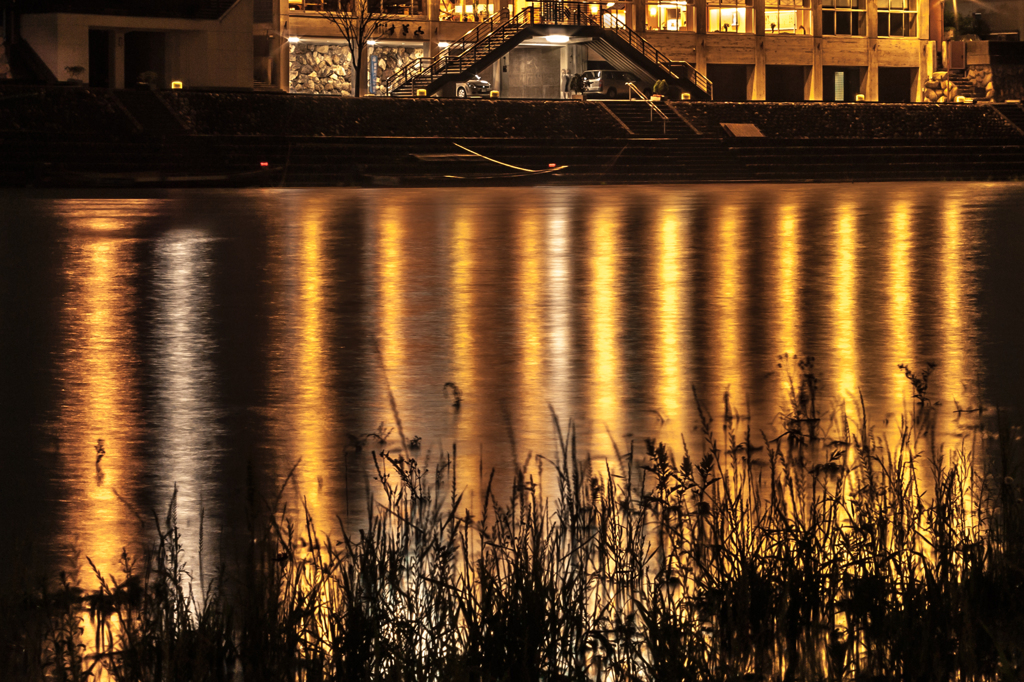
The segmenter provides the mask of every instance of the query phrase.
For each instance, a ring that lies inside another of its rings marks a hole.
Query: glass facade
[[[917,37],[917,12],[915,0],[877,0],[878,16],[878,37]]]
[[[805,35],[810,34],[811,22],[810,0],[765,0],[765,34],[786,34]]]
[[[674,31],[695,31],[694,6],[686,1],[666,1],[664,2],[648,2],[647,9],[648,13],[647,20],[647,28],[651,30]]]
[[[836,35],[864,36],[867,34],[866,27],[866,15],[865,0],[822,0],[822,35]]]
[[[708,4],[708,32],[747,33],[754,33],[755,25],[753,13],[752,0],[711,0]]]

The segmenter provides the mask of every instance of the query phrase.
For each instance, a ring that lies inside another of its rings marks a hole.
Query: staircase
[[[144,90],[127,89],[111,91],[120,108],[131,117],[138,126],[141,132],[158,135],[178,135],[184,132],[183,126],[156,93],[148,89]]]
[[[682,138],[695,137],[697,133],[672,109],[666,104],[649,103],[645,100],[610,100],[602,102],[628,130],[630,134],[637,137],[660,138]]]
[[[1024,110],[1019,103],[991,103],[991,106],[1018,129],[1024,135]]]
[[[688,92],[696,100],[711,100],[713,94],[711,82],[686,62],[673,62],[624,24],[617,23],[612,26],[601,26],[602,15],[592,15],[587,4],[554,0],[526,8],[508,20],[492,19],[464,35],[454,46],[445,49],[432,59],[413,60],[382,84],[389,95],[400,97],[415,96],[419,89],[431,96],[448,83],[467,78],[483,69],[527,39],[547,35],[550,26],[574,26],[573,37],[591,38],[591,47],[617,68],[636,73],[648,86],[660,78]]]
[[[979,94],[976,89],[973,81],[968,77],[964,71],[949,71],[947,76],[951,84],[956,86],[957,90],[957,95],[967,98],[974,99],[984,95],[984,93]]]
[[[517,45],[534,34],[523,19],[528,15],[532,15],[535,8],[531,7],[522,11],[515,17],[503,23],[493,20],[481,25],[461,38],[458,46],[446,48],[434,58],[413,60],[397,71],[382,85],[390,96],[401,97],[415,97],[417,90],[425,90],[429,96],[448,83],[471,76],[513,49]]]

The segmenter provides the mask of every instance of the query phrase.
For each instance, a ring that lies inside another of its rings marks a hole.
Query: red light
[[[269,163],[264,161],[262,162],[260,162],[260,166],[263,167],[268,167],[269,165]]]
[[[556,164],[554,163],[549,163],[548,167],[551,168],[555,168],[556,166]]]

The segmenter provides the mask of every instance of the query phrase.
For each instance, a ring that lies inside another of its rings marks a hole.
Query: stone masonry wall
[[[355,76],[350,48],[346,45],[305,43],[290,44],[289,92],[351,96],[355,94],[353,85]],[[375,89],[379,94],[383,82],[397,70],[413,59],[423,57],[424,52],[422,48],[378,46],[368,48],[368,55],[377,54],[377,64]],[[365,94],[370,88],[363,88]],[[369,67],[369,55],[366,63]]]
[[[289,91],[295,93],[308,93],[350,96],[354,94],[353,82],[355,75],[350,50],[347,45],[318,45],[310,43],[290,44]]]
[[[376,54],[378,59],[376,75],[375,90],[378,94],[382,93],[382,83],[396,71],[404,66],[410,61],[424,56],[424,50],[420,48],[378,45],[370,48],[370,54]]]

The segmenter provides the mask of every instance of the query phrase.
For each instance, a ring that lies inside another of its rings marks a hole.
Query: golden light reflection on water
[[[913,365],[915,351],[913,334],[916,330],[913,322],[916,278],[914,274],[915,268],[911,253],[914,235],[909,202],[904,199],[895,199],[890,208],[891,215],[887,227],[888,235],[887,264],[886,275],[888,299],[885,311],[886,333],[886,356],[888,360],[884,371],[888,379],[886,414],[892,417],[903,414],[905,406],[909,407],[906,378],[897,365],[909,363]],[[913,368],[920,373],[922,368]]]
[[[515,308],[518,352],[517,393],[528,398],[514,409],[521,415],[517,422],[520,432],[518,436],[527,451],[536,451],[552,442],[542,438],[540,434],[547,431],[543,425],[550,420],[544,398],[549,389],[545,361],[547,340],[545,313],[544,309],[547,271],[544,243],[544,217],[538,205],[523,208],[519,223],[515,260],[518,265]]]
[[[158,202],[143,200],[68,200],[57,202],[55,214],[69,227],[64,266],[65,287],[61,312],[65,343],[57,362],[58,383],[61,389],[57,428],[60,445],[60,468],[67,495],[63,501],[63,540],[76,547],[83,557],[89,557],[103,574],[116,573],[122,548],[133,549],[140,531],[133,509],[143,468],[139,450],[142,431],[138,342],[131,316],[140,299],[133,280],[138,273],[135,250],[139,243],[130,231],[158,208]],[[96,586],[96,578],[87,572],[82,575],[83,586]]]
[[[682,255],[690,237],[688,217],[682,206],[662,206],[658,220],[655,247],[657,261],[656,276],[657,281],[655,318],[658,332],[653,357],[655,368],[654,395],[662,417],[670,426],[671,431],[680,431],[689,420],[689,413],[684,413],[683,406],[687,387],[684,382],[693,348],[689,342],[690,324],[687,313],[690,309],[689,302],[692,293]]]
[[[772,223],[775,230],[773,241],[775,255],[768,279],[773,285],[773,293],[770,299],[773,340],[772,349],[776,355],[791,358],[802,357],[804,348],[800,337],[801,319],[800,281],[803,274],[801,267],[798,216],[798,207],[792,203],[791,197],[787,194],[779,197]],[[789,402],[790,374],[796,370],[784,362],[782,371],[778,374],[779,382],[775,399],[778,406],[786,406]]]
[[[330,531],[336,526],[335,515],[341,511],[340,501],[343,482],[336,480],[338,470],[332,457],[338,453],[339,426],[335,414],[337,399],[331,388],[332,369],[326,291],[332,276],[324,250],[328,221],[336,207],[329,197],[303,193],[288,197],[293,200],[284,206],[287,218],[282,230],[273,236],[271,274],[274,291],[274,314],[272,326],[271,385],[271,437],[277,451],[274,460],[279,481],[283,482],[294,466],[293,480],[287,490],[293,508],[305,504],[316,527]]]
[[[622,312],[621,218],[620,207],[599,199],[588,218],[587,231],[586,291],[584,300],[587,347],[585,364],[589,370],[587,413],[592,425],[590,445],[595,456],[605,455],[611,451],[610,445],[602,436],[606,429],[617,442],[621,439],[623,421],[621,395],[623,391],[621,335],[627,333]]]
[[[473,242],[478,227],[476,217],[467,207],[460,205],[453,208],[448,258],[451,265],[451,329],[453,389],[447,394],[455,401],[454,388],[458,388],[461,394],[471,401],[480,395],[478,374],[481,370],[477,362],[477,331],[474,316],[476,262]],[[463,444],[463,452],[473,457],[474,444],[479,446],[479,440],[472,438],[477,432],[478,422],[472,417],[476,413],[476,405],[472,410],[464,409],[459,405],[454,436],[455,442]]]
[[[976,222],[964,220],[963,207],[970,198],[967,192],[952,190],[942,195],[940,250],[939,254],[940,272],[939,290],[941,347],[942,363],[937,371],[937,382],[949,407],[973,408],[979,401],[977,381],[979,372],[977,314],[975,303],[978,287],[975,254],[982,240]]]
[[[745,395],[744,348],[745,280],[747,273],[743,266],[743,256],[747,246],[742,239],[740,207],[732,203],[718,204],[713,210],[709,226],[713,236],[709,252],[708,278],[710,282],[709,297],[705,303],[710,335],[707,353],[711,391],[706,398],[717,415],[721,406],[721,398],[728,391],[733,409],[743,402]]]
[[[840,400],[855,403],[858,392],[861,388],[860,381],[859,350],[857,317],[859,309],[858,286],[858,275],[860,268],[858,241],[858,223],[854,204],[845,201],[835,208],[835,237],[830,261],[834,266],[831,282],[831,301],[832,313],[831,352],[834,359],[830,366],[834,375],[831,379],[837,387],[837,395]]]
[[[333,217],[353,214],[366,192],[286,192],[261,195],[271,224],[268,269],[270,344],[264,350],[270,372],[267,418],[272,476],[281,481],[301,457],[289,495],[293,507],[305,498],[318,525],[331,529],[349,485],[342,470],[363,477],[369,466],[339,467],[349,430],[373,431],[381,420],[394,425],[379,370],[386,367],[399,409],[431,444],[458,442],[464,463],[475,470],[479,451],[485,451],[484,478],[492,465],[509,470],[502,406],[510,412],[521,456],[528,450],[554,454],[549,402],[563,421],[577,420],[582,451],[610,454],[607,428],[624,448],[627,433],[673,440],[693,426],[691,381],[718,418],[723,391],[730,390],[734,409],[743,410],[749,392],[754,413],[770,417],[779,407],[777,378],[758,388],[780,353],[817,355],[825,408],[830,400],[850,400],[863,388],[872,420],[897,416],[910,404],[909,384],[896,364],[938,362],[931,393],[948,418],[954,399],[970,405],[979,380],[976,253],[981,219],[964,208],[975,189],[953,188],[922,217],[923,206],[905,191],[837,190],[830,206],[804,187],[739,197],[735,190],[642,192],[651,207],[637,220],[635,196],[590,189],[498,190],[484,201],[454,193],[421,193],[373,203],[344,225]],[[84,553],[104,555],[108,567],[133,536],[130,511],[113,495],[114,488],[130,499],[143,472],[153,476],[162,495],[174,480],[195,509],[202,481],[215,475],[209,440],[215,435],[214,324],[199,311],[218,306],[210,281],[219,264],[203,233],[186,229],[153,230],[153,269],[137,270],[131,227],[162,212],[159,201],[63,203],[60,217],[69,228],[64,323],[69,335],[60,356],[62,455],[68,472],[68,510],[86,521],[69,526],[68,539],[78,535]],[[345,372],[333,338],[342,301],[356,301],[363,328],[375,330],[366,352],[344,355],[366,377],[371,407],[352,415],[334,385]],[[154,404],[148,414],[156,432],[143,432],[140,411],[138,321],[131,319],[144,277],[153,297],[142,334],[154,341]],[[361,288],[352,294],[331,243],[344,230],[361,230],[367,249]],[[150,471],[127,465],[145,439],[163,452]],[[458,411],[440,393],[447,380],[457,384],[466,399]],[[98,487],[94,445],[102,437],[106,451]],[[668,425],[655,435],[647,407],[656,407]],[[949,416],[941,436],[957,427]]]

